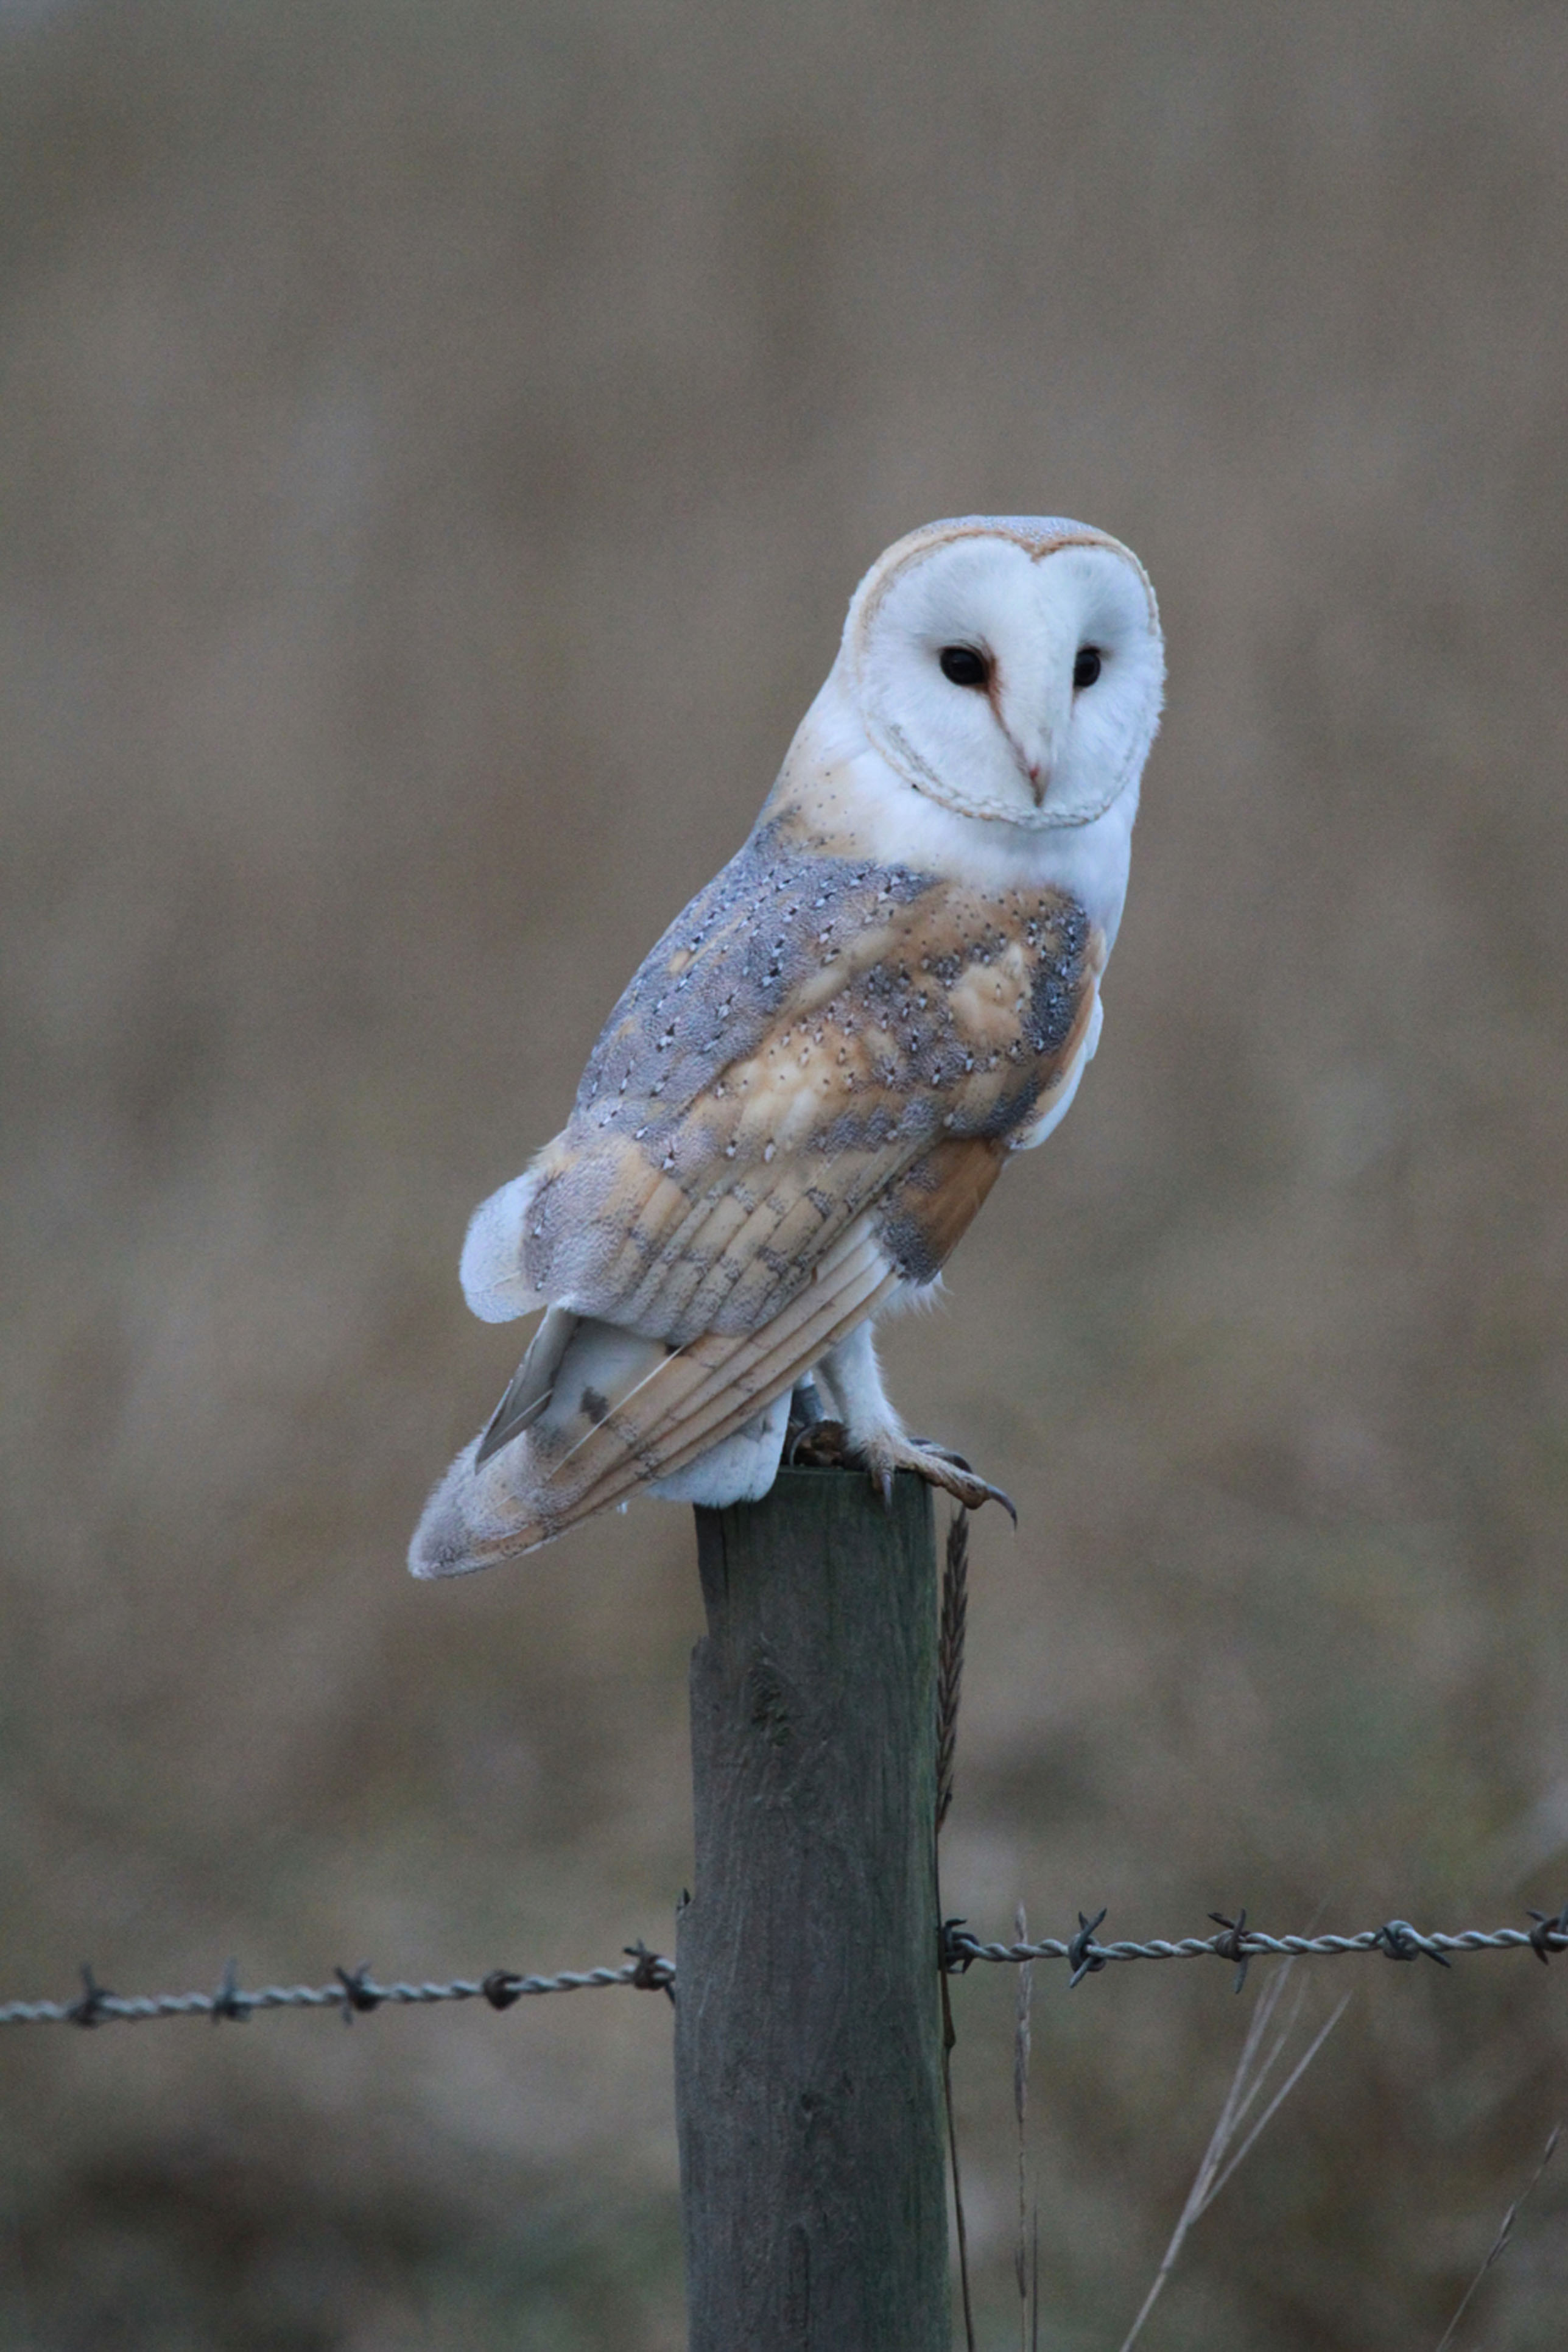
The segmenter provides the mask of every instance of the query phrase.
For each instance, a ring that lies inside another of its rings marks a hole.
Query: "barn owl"
[[[894,1472],[907,1467],[973,1508],[996,1492],[958,1457],[906,1433],[878,1373],[873,1323],[930,1286],[1011,1155],[1040,1144],[1067,1112],[1101,1033],[1100,982],[1122,918],[1140,779],[1162,708],[1164,651],[1154,593],[1138,559],[1104,532],[1060,519],[966,518],[917,529],[882,555],[852,596],[838,656],[747,842],[655,945],[608,1019],[564,1131],[473,1215],[460,1265],[468,1306],[485,1320],[545,1313],[496,1413],[433,1492],[411,1548],[416,1576],[454,1575],[527,1552],[636,1490],[716,1507],[765,1495],[778,1474],[793,1398],[831,1396],[855,1459],[890,1493]]]

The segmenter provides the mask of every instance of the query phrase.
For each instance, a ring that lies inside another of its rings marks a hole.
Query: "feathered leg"
[[[821,1368],[840,1404],[847,1426],[851,1459],[866,1469],[889,1502],[894,1472],[906,1468],[952,1496],[970,1510],[991,1499],[999,1502],[1017,1526],[1017,1510],[1004,1492],[976,1475],[961,1456],[907,1433],[883,1387],[874,1349],[872,1324],[868,1318],[825,1355]]]

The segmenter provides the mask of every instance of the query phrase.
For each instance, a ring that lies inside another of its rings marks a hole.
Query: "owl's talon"
[[[1017,1528],[1018,1511],[1006,1493],[980,1477],[963,1455],[921,1437],[874,1438],[859,1446],[852,1443],[848,1428],[841,1422],[825,1419],[792,1428],[782,1455],[785,1467],[839,1468],[867,1474],[886,1508],[893,1507],[894,1475],[906,1469],[950,1495],[967,1509],[977,1510],[988,1501],[999,1502]]]
[[[867,1441],[851,1459],[867,1469],[890,1507],[894,1476],[898,1470],[908,1470],[952,1496],[969,1511],[978,1510],[988,1500],[1000,1504],[1017,1528],[1019,1515],[1009,1495],[978,1475],[960,1455],[922,1439],[882,1437]]]
[[[1011,1499],[1005,1491],[990,1486],[988,1489],[988,1498],[997,1500],[1009,1514],[1015,1533],[1019,1526],[1019,1517],[1017,1509]]]

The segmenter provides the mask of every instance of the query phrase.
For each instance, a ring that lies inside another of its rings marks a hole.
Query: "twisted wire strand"
[[[243,2021],[256,2011],[280,2009],[336,2009],[348,2020],[384,2005],[411,2006],[482,1999],[502,2010],[527,1997],[621,1985],[667,1991],[674,1982],[674,1961],[640,1948],[632,1950],[625,1965],[541,1976],[497,1969],[482,1979],[378,1983],[366,1969],[339,1971],[336,1984],[240,1988],[229,1973],[215,1991],[121,1997],[99,1986],[84,1968],[84,1992],[72,2003],[13,2001],[0,2006],[0,2025],[51,2022],[89,2027],[110,2021],[131,2022],[172,2016],[204,2016],[215,2021]]]
[[[674,1995],[677,1976],[674,1961],[639,1944],[628,1948],[624,1964],[545,1976],[496,1969],[482,1979],[380,1984],[366,1968],[338,1971],[335,1984],[239,1988],[232,1965],[215,1991],[124,1997],[100,1987],[84,1967],[82,1993],[71,2003],[18,2000],[0,2005],[0,2026],[65,2022],[80,2027],[184,2015],[240,2022],[257,2011],[285,2009],[337,2010],[347,2021],[383,2006],[408,2007],[481,1999],[500,2011],[525,1998],[603,1987],[629,1986]],[[1080,1913],[1079,1932],[1071,1937],[1009,1942],[981,1941],[959,1919],[945,1922],[939,1960],[946,1974],[964,1973],[974,1962],[1013,1963],[1056,1959],[1070,1963],[1071,1984],[1115,1962],[1218,1958],[1239,1968],[1238,1981],[1252,1958],[1337,1957],[1380,1952],[1391,1959],[1409,1962],[1425,1956],[1446,1967],[1456,1953],[1530,1949],[1542,1961],[1568,1950],[1568,1908],[1554,1916],[1532,1912],[1533,1927],[1424,1933],[1398,1918],[1353,1935],[1273,1935],[1245,1926],[1245,1913],[1211,1937],[1145,1941],[1095,1939],[1103,1912],[1092,1921]]]
[[[1325,1957],[1387,1949],[1385,1927],[1349,1935],[1272,1936],[1249,1929],[1233,1942],[1229,1936],[1169,1940],[1095,1942],[1085,1948],[1105,1962],[1216,1957],[1232,1959],[1266,1956]],[[1413,1953],[1437,1955],[1458,1951],[1532,1948],[1531,1933],[1517,1929],[1423,1935],[1406,1926],[1404,1937]],[[972,1960],[1021,1963],[1044,1958],[1072,1958],[1072,1944],[1058,1939],[1013,1944],[981,1942],[959,1932],[949,1940],[954,1953]],[[1568,1941],[1553,1938],[1547,1948],[1556,1951],[1568,1949]]]
[[[1216,1957],[1240,1966],[1260,1957],[1317,1958],[1380,1952],[1391,1958],[1409,1961],[1425,1955],[1445,1965],[1454,1953],[1487,1950],[1531,1949],[1544,1962],[1552,1954],[1568,1951],[1568,1906],[1555,1917],[1531,1913],[1537,1924],[1530,1930],[1512,1928],[1424,1934],[1398,1918],[1353,1935],[1272,1935],[1239,1924],[1226,1923],[1221,1933],[1211,1937],[1145,1941],[1095,1940],[1097,1925],[1080,1916],[1080,1934],[1068,1940],[1049,1938],[1035,1942],[984,1942],[968,1933],[961,1921],[947,1923],[944,1938],[944,1966],[958,1973],[977,1960],[1018,1964],[1040,1959],[1065,1959],[1072,1965],[1075,1979],[1113,1962]]]

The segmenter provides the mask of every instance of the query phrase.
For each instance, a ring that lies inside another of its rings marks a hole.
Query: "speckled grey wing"
[[[662,939],[622,996],[590,1060],[570,1125],[530,1169],[490,1255],[485,1279],[675,1344],[761,1328],[795,1297],[838,1240],[928,1155],[953,1142],[1001,1148],[1028,1120],[1082,1028],[1097,964],[1081,911],[1051,894],[987,900],[908,869],[814,854],[766,827],[758,832]]]
[[[519,1297],[552,1307],[489,1435],[462,1454],[433,1497],[415,1544],[418,1573],[451,1573],[528,1550],[648,1481],[675,1474],[741,1427],[902,1284],[936,1274],[1052,1090],[1067,1082],[1084,1045],[1103,950],[1075,902],[1054,891],[982,893],[924,875],[820,854],[763,828],[664,937],[621,1000],[591,1060],[570,1125],[518,1181],[478,1213],[465,1258],[465,1286],[507,1313]]]

